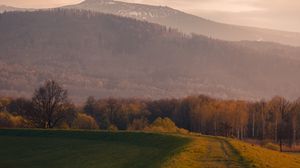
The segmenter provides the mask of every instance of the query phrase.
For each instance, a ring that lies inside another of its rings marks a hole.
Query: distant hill
[[[292,98],[300,97],[300,62],[299,58],[300,48],[281,45],[273,43],[257,42],[228,42],[197,35],[186,35],[159,25],[112,15],[85,11],[56,9],[52,10],[29,12],[12,12],[0,14],[0,95],[21,96],[31,96],[34,89],[36,87],[47,79],[56,79],[68,89],[73,99],[77,101],[83,101],[87,96],[106,97],[129,97],[154,98],[179,97],[196,94],[206,94],[214,97],[251,99],[262,98],[268,98],[275,95],[280,95]]]
[[[300,33],[287,32],[283,31],[272,30],[259,28],[240,26],[219,23],[179,11],[168,7],[158,6],[153,6],[140,4],[128,3],[110,0],[86,0],[82,3],[75,5],[67,6],[64,8],[70,8],[90,10],[98,12],[108,13],[112,14],[144,20],[155,23],[176,28],[186,33],[195,33],[215,38],[224,40],[237,41],[243,40],[260,41],[268,41],[297,46],[300,46]]]

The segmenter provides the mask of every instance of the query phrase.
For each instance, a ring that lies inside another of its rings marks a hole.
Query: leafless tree
[[[45,84],[36,90],[35,90],[33,98],[32,96],[32,101],[33,109],[30,116],[31,119],[37,127],[44,128],[52,128],[56,126],[59,122],[66,118],[66,116],[70,106],[69,107],[68,95],[67,90],[63,89],[57,82],[53,80],[50,80],[45,82]]]

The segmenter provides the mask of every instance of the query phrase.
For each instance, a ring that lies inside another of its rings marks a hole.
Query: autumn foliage
[[[24,128],[28,127],[51,128],[86,129],[119,130],[139,130],[180,133],[186,133],[189,131],[210,135],[232,137],[243,139],[250,139],[264,140],[279,144],[287,144],[292,146],[297,143],[300,136],[300,104],[298,100],[294,101],[290,101],[278,96],[275,97],[268,101],[253,101],[230,100],[215,99],[204,95],[194,96],[178,99],[147,100],[137,99],[119,99],[115,98],[97,99],[93,97],[89,97],[83,106],[72,104],[69,100],[66,91],[57,83],[53,81],[48,81],[40,88],[36,90],[32,100],[21,98],[16,99],[8,98],[0,98],[0,128]],[[50,93],[57,93],[56,95],[48,94]]]

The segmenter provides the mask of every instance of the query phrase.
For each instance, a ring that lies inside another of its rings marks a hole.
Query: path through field
[[[216,137],[199,136],[194,138],[196,139],[187,147],[183,149],[183,152],[171,159],[164,167],[171,167],[180,168],[188,167],[199,168],[197,167],[206,168],[246,168],[251,167],[246,161],[233,146],[224,139]]]

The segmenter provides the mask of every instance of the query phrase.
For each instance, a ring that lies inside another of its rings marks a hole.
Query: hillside
[[[272,43],[252,42],[227,42],[196,35],[191,36],[182,34],[174,30],[157,25],[126,18],[103,14],[72,10],[53,10],[49,11],[21,12],[4,13],[0,15],[0,78],[0,95],[17,96],[31,96],[33,89],[46,80],[51,78],[59,81],[68,89],[73,100],[82,101],[88,96],[105,97],[129,97],[152,98],[180,97],[193,94],[207,94],[214,97],[251,99],[262,98],[268,98],[275,95],[281,95],[290,98],[297,98],[300,94],[300,80],[296,74],[300,74],[299,58],[300,48],[280,45]]]
[[[269,41],[278,42],[283,44],[287,44],[291,45],[300,46],[300,32],[296,33],[273,30],[264,29],[260,28],[248,27],[225,24],[212,21],[199,17],[176,10],[168,7],[158,6],[153,6],[140,4],[128,3],[110,0],[86,0],[81,3],[76,5],[66,6],[65,8],[81,9],[90,10],[98,12],[108,13],[128,17],[135,18],[140,20],[144,20],[155,23],[176,28],[186,33],[195,33],[219,39],[226,40],[238,41],[242,40],[261,41]]]

